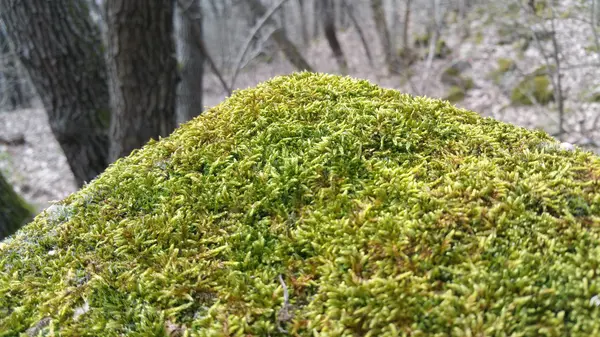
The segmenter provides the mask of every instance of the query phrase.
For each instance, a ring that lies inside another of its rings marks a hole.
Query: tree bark
[[[91,21],[88,7],[84,1],[68,0],[0,0],[0,17],[6,25],[8,34],[17,55],[27,72],[37,92],[41,97],[53,133],[64,153],[77,182],[80,186],[86,181],[90,181],[105,169],[108,163],[107,157],[109,144],[108,131],[110,121],[109,98],[106,69],[103,56],[100,31]]]
[[[176,108],[177,120],[178,123],[183,123],[199,115],[203,111],[202,101],[204,66],[204,55],[200,43],[204,36],[196,36],[202,33],[202,11],[198,0],[179,0],[176,10],[176,39],[177,55],[180,66],[180,82],[178,83]]]
[[[384,59],[390,73],[398,73],[397,62],[392,49],[391,41],[384,10],[382,0],[372,0],[370,2],[376,29],[380,38],[384,54]]]
[[[312,69],[293,43],[288,38],[284,32],[279,27],[273,34],[273,38],[288,60],[296,69],[301,70],[312,71]],[[259,0],[247,0],[247,1],[254,16],[258,18],[262,17],[268,12]],[[269,19],[270,23],[275,24],[272,19]]]
[[[331,48],[337,63],[342,74],[347,74],[348,70],[348,66],[336,33],[335,20],[335,10],[333,0],[323,0],[323,6],[322,17],[325,36]]]
[[[173,37],[173,24],[174,4],[173,0],[106,0],[107,32],[107,62],[109,77],[110,99],[113,115],[110,131],[111,140],[110,155],[111,160],[115,160],[142,146],[152,138],[168,136],[174,129],[176,124],[175,109],[177,67]]]
[[[17,231],[17,230],[31,219],[33,214],[31,209],[27,205],[15,192],[10,184],[6,180],[0,172],[0,240],[2,240]]]

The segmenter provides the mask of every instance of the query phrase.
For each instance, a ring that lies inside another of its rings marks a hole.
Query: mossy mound
[[[599,281],[600,251],[600,160],[589,152],[562,150],[550,136],[488,119],[439,100],[410,96],[361,81],[329,75],[301,73],[273,79],[250,90],[243,90],[158,142],[153,142],[114,164],[93,182],[37,217],[33,222],[0,245],[0,336],[12,336],[20,333],[68,336],[279,336],[449,336],[588,336],[600,334]]]

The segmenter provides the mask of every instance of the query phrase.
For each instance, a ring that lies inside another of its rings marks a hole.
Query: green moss
[[[451,86],[447,95],[444,99],[451,102],[458,102],[463,100],[465,96],[465,89],[462,88],[458,86]]]
[[[548,76],[557,70],[555,65],[546,66],[548,65],[543,65],[535,69],[531,75],[534,76]]]
[[[420,47],[423,48],[428,46],[429,45],[430,35],[429,33],[425,33],[423,34],[418,34],[414,36],[414,43],[416,47]]]
[[[595,44],[594,44],[584,47],[584,49],[587,53],[592,54],[600,52],[597,45]]]
[[[108,109],[101,109],[99,110],[98,111],[98,119],[101,123],[101,125],[102,127],[107,129],[110,127],[111,115],[111,111]]]
[[[535,104],[530,97],[534,97],[536,102],[542,105],[548,104],[549,102],[554,100],[554,96],[548,76],[542,75],[535,76],[528,76],[513,89],[511,96],[511,100],[512,104],[529,105]]]
[[[456,87],[456,89],[450,89],[450,94],[455,94],[460,90],[463,94],[474,87],[474,83],[471,77],[465,76],[461,74],[461,69],[456,66],[451,66],[446,69],[442,72],[441,79],[442,83],[451,85],[452,87]],[[451,101],[455,101],[450,99],[449,99]]]
[[[591,94],[590,94],[587,100],[589,102],[600,103],[600,92],[595,92]]]
[[[443,39],[439,39],[436,43],[435,50],[435,57],[438,58],[444,58],[451,54],[451,50]]]
[[[474,37],[474,43],[477,45],[481,45],[483,43],[484,39],[484,35],[481,31],[477,31]]]
[[[516,68],[515,62],[513,60],[505,58],[499,58],[497,61],[498,66],[496,70],[503,73],[513,70]]]
[[[516,69],[516,65],[514,61],[510,59],[504,58],[499,58],[497,61],[497,68],[489,74],[490,78],[492,79],[495,84],[500,84],[500,82],[502,78],[506,73],[515,69]]]
[[[0,336],[13,336],[25,332],[65,336],[161,336],[177,334],[187,336],[410,336],[592,336],[600,331],[600,311],[593,300],[600,291],[600,261],[600,159],[588,152],[562,150],[550,136],[488,119],[442,101],[406,95],[357,80],[321,74],[301,73],[272,79],[249,90],[237,91],[228,99],[175,131],[170,137],[149,144],[109,167],[100,177],[37,218],[0,247]]]

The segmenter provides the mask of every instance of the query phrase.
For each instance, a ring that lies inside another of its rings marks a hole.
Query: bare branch
[[[280,0],[277,4],[270,8],[266,14],[257,22],[246,39],[242,45],[242,51],[238,55],[237,59],[235,63],[234,70],[230,83],[232,88],[234,87],[240,68],[243,59],[246,54],[251,43],[253,41],[260,30],[269,20],[274,13],[288,0]]]
[[[288,332],[279,325],[281,322],[285,322],[291,320],[293,316],[289,311],[291,307],[289,303],[289,296],[288,289],[285,283],[281,274],[278,277],[283,289],[284,303],[278,314],[277,325],[278,330],[282,333],[286,333]]]
[[[362,43],[370,66],[373,67],[373,62],[372,57],[370,53],[370,49],[367,42],[363,32],[355,16],[354,16],[352,7],[345,1],[347,0],[342,0],[342,5],[344,8],[356,30]]]

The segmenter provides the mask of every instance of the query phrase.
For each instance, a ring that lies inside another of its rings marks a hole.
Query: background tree
[[[384,54],[384,59],[390,73],[398,73],[398,63],[394,52],[387,23],[385,12],[383,5],[382,0],[371,0],[370,2],[374,20]]]
[[[332,51],[337,63],[341,73],[346,74],[348,70],[348,65],[339,41],[337,37],[335,22],[336,22],[336,15],[335,8],[333,0],[323,0],[322,5],[322,15],[324,34]]]
[[[13,233],[31,219],[33,213],[29,206],[16,194],[11,185],[7,182],[1,172],[0,175],[0,241]]]
[[[0,107],[9,110],[14,110],[20,108],[27,108],[31,106],[32,95],[28,84],[27,78],[23,76],[21,67],[15,54],[12,46],[7,36],[4,24],[0,20],[0,90],[3,94],[0,103]]]
[[[288,60],[298,70],[312,71],[312,67],[308,63],[297,48],[288,38],[283,30],[278,27],[273,33],[273,38]],[[264,16],[267,12],[267,10],[261,2],[260,0],[247,0],[247,2],[253,15],[259,18]],[[269,19],[268,22],[275,24],[275,20]]]
[[[104,170],[108,163],[108,130],[110,122],[109,99],[106,70],[102,50],[100,31],[91,21],[87,4],[83,1],[71,0],[0,0],[0,17],[7,27],[7,34],[13,43],[16,54],[26,70],[43,103],[51,129],[62,149],[78,185],[91,180]]]
[[[111,139],[110,156],[111,160],[127,155],[133,150],[139,148],[150,139],[169,135],[176,126],[175,107],[177,72],[173,34],[173,24],[174,4],[173,0],[106,0],[107,38],[107,61],[109,77],[110,99],[113,114],[110,132]]]
[[[188,121],[202,112],[202,95],[204,71],[204,55],[201,47],[199,43],[203,40],[202,31],[202,16],[201,7],[198,0],[180,0],[177,2],[175,19],[176,25],[176,45],[179,64],[180,81],[177,90],[177,119],[178,123]]]

